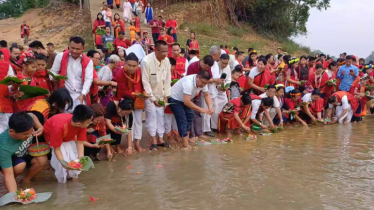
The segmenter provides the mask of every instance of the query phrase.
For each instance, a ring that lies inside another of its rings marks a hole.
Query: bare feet
[[[184,144],[183,149],[183,150],[187,150],[185,151],[190,150],[193,148],[189,145],[185,146]]]
[[[191,138],[187,141],[190,143],[195,143],[197,141],[196,137],[192,137],[194,138]]]
[[[21,181],[23,182],[21,183],[28,184],[26,183],[31,183],[31,181],[32,180],[23,178]]]
[[[78,178],[72,178],[72,181],[78,181]]]
[[[202,136],[199,136],[199,138],[206,139],[210,139],[206,136],[204,135],[200,135]]]
[[[139,152],[143,152],[146,150],[144,149],[139,145],[141,144],[137,144],[136,146],[135,144],[135,150]]]
[[[121,149],[120,145],[117,145],[116,147],[118,154],[124,154],[124,150]]]
[[[239,129],[235,129],[234,132],[234,134],[239,134],[240,136],[241,133]]]

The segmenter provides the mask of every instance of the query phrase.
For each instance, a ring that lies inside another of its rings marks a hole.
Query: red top
[[[126,48],[126,49],[131,46],[131,44],[129,40],[125,38],[125,40],[123,40],[119,38],[118,38],[114,40],[113,44],[117,50],[119,46]]]
[[[197,62],[191,63],[188,67],[186,76],[187,75],[198,74],[202,69],[200,67],[200,61],[195,61]],[[208,71],[212,77],[211,68],[208,69],[208,70]]]
[[[75,136],[77,136],[77,140],[80,141],[84,141],[86,140],[86,136],[87,128],[82,128],[74,127],[71,125],[72,119],[73,114],[63,113],[55,115],[48,119],[44,125],[44,135],[46,140],[50,145],[52,147],[59,147],[61,146],[63,142],[75,141]]]
[[[166,22],[165,26],[166,30],[168,30],[170,26],[171,27],[174,29],[173,32],[175,35],[176,31],[175,29],[178,24],[177,23],[175,20],[170,20]]]
[[[186,61],[187,59],[183,57],[179,56],[177,57],[173,57],[176,61],[176,65],[174,71],[178,72],[181,76],[182,75],[185,73],[186,64]]]
[[[229,56],[229,49],[225,49],[225,51]]]
[[[5,61],[9,61],[10,57],[10,52],[7,48],[4,48],[0,49],[1,52],[3,52],[4,60]]]
[[[129,2],[134,4],[136,1],[137,0],[129,0]]]
[[[52,84],[50,80],[49,81],[49,76],[46,69],[42,71],[36,71],[35,75],[34,73],[34,78],[36,82],[36,86],[49,90],[51,92],[53,91]]]
[[[160,28],[157,26],[163,26],[163,23],[161,21],[155,20],[151,20],[149,23],[149,25],[155,25],[158,27],[151,27],[151,32],[154,33],[159,34],[160,32]]]
[[[0,98],[1,96],[0,105],[0,112],[9,113],[13,113],[12,102],[11,104],[10,97],[11,93],[9,91],[8,86],[4,85],[0,85]],[[4,61],[0,60],[0,80],[2,80],[7,76],[9,68],[9,63],[6,61]]]

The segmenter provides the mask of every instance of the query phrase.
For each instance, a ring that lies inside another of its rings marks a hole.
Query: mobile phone
[[[353,72],[353,69],[350,69],[350,72]]]
[[[222,73],[220,79],[226,79],[227,75],[226,73]]]

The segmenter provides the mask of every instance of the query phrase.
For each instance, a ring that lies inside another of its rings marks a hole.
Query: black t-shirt
[[[117,110],[116,104],[112,101],[110,102],[109,102],[106,108],[106,112],[105,119],[110,119],[112,122],[112,124],[122,124],[121,117],[118,115]],[[127,127],[130,127],[131,129],[133,122],[133,117],[131,113],[130,115],[122,117],[123,123],[127,124]],[[127,117],[128,119],[128,125],[127,123]]]
[[[301,80],[308,80],[308,77],[309,69],[307,65],[303,66],[305,67],[299,66],[300,74],[302,75],[299,75],[299,76]]]

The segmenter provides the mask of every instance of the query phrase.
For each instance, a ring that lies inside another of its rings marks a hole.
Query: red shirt
[[[74,127],[71,125],[72,117],[74,115],[66,113],[61,113],[63,114],[59,114],[55,115],[48,119],[44,125],[44,135],[46,140],[50,145],[52,147],[60,147],[64,141],[65,142],[74,141],[76,135],[78,141],[84,141],[86,140],[86,136],[87,128],[80,128]]]
[[[9,61],[10,57],[10,52],[7,48],[4,48],[0,49],[1,52],[3,52],[4,60],[5,61]]]
[[[198,74],[202,69],[200,67],[200,61],[197,61],[193,63],[188,66],[186,77],[187,75]],[[208,69],[208,70],[208,71],[212,77],[211,68]]]
[[[151,32],[154,33],[158,34],[160,33],[160,29],[159,26],[161,26],[163,25],[159,22],[161,21],[155,20],[151,20],[149,23],[149,25],[154,25],[158,27],[152,27],[151,28]]]
[[[225,49],[225,51],[229,56],[229,49]]]
[[[136,1],[137,0],[129,0],[130,3],[134,4]]]
[[[174,29],[173,32],[175,35],[176,31],[175,29],[178,24],[177,23],[175,20],[170,20],[166,22],[165,26],[166,30],[168,30],[170,26],[171,27]]]
[[[114,40],[113,45],[118,49],[119,46],[126,48],[126,49],[131,46],[131,44],[129,40],[127,39],[123,40],[119,38],[118,38]]]

